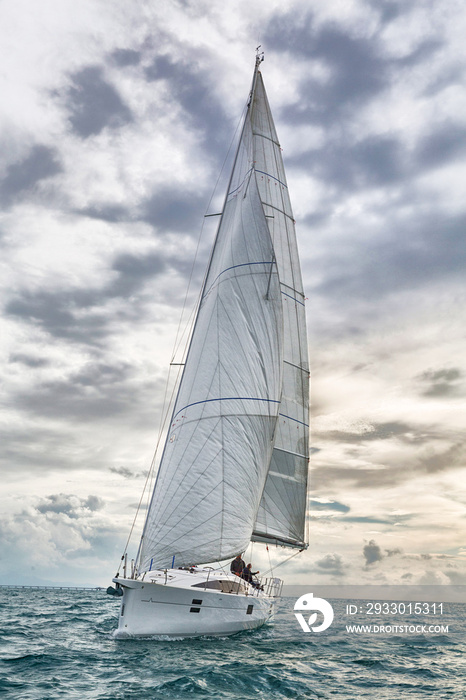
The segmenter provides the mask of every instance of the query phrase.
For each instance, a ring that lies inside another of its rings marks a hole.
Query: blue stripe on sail
[[[221,397],[219,398],[209,399],[201,401],[194,402],[185,406],[176,413],[173,417],[173,419],[183,411],[192,406],[210,402],[218,401],[231,400],[239,400],[243,401],[247,400],[256,401],[264,401],[264,402],[280,404],[282,402],[278,400],[272,400],[264,398],[256,397]]]
[[[280,413],[279,416],[283,417],[298,423],[306,427],[309,427],[309,425],[303,422],[291,417],[287,415],[283,414]]]
[[[305,306],[305,304],[294,297],[293,296],[286,293],[282,291],[281,293],[286,296],[293,300],[294,301],[302,305],[303,306]]]
[[[256,265],[270,265],[274,263],[274,261],[260,261],[256,262],[251,262],[239,264],[231,266],[220,272],[217,276],[213,281],[203,298],[205,298],[221,275],[233,269],[245,266]]]
[[[266,172],[258,170],[255,171],[258,173],[260,173],[267,176],[268,177],[275,180],[288,189],[288,186],[283,182],[277,178]]]
[[[241,183],[233,190],[229,192],[228,191],[227,197],[231,196],[232,195],[236,192],[242,187],[248,176],[254,168],[250,168],[245,175]]]

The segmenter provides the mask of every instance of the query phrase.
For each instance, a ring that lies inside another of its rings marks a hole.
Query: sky
[[[252,78],[256,45],[266,52],[262,72],[280,138],[296,222],[306,295],[311,367],[311,453],[309,549],[277,570],[289,584],[466,584],[466,452],[464,442],[466,383],[465,355],[466,179],[466,8],[461,0],[346,0],[232,1],[64,0],[4,0],[0,5],[0,168],[1,424],[0,583],[70,582],[79,585],[107,585],[118,566],[158,440],[169,362],[180,360],[178,327],[185,328],[197,297],[215,231],[215,217],[203,218],[221,207],[229,158]],[[263,571],[267,561],[258,544],[252,555]],[[281,549],[270,553],[280,562],[289,554]],[[143,523],[135,524],[135,544]]]

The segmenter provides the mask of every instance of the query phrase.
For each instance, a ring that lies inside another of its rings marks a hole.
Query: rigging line
[[[291,559],[304,551],[304,549],[300,549],[299,551],[295,552],[290,556],[286,559],[276,564],[274,568],[276,569],[278,568],[287,562]],[[270,573],[273,575],[273,570],[271,566],[270,569],[263,574],[261,576],[265,576]],[[269,564],[270,562],[270,553],[269,555]]]
[[[148,500],[149,502],[151,489],[148,483],[152,486],[152,482],[157,454],[161,440],[170,411],[177,382],[175,380],[171,396],[167,405],[166,402],[170,377],[170,367],[167,376],[163,403],[162,405],[167,408],[163,414],[163,419],[160,428],[154,452],[151,463],[136,511],[124,551],[125,554],[128,548],[140,509],[145,495],[147,494]],[[141,539],[135,561],[135,571],[138,564],[138,559],[141,552],[142,544],[142,536]],[[181,367],[178,370],[178,378],[181,371]]]

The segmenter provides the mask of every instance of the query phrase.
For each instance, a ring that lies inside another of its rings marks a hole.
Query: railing
[[[11,589],[19,589],[42,590],[78,590],[87,591],[91,590],[100,591],[105,590],[104,587],[97,586],[95,587],[73,586],[33,585],[9,584],[0,584],[0,588]]]

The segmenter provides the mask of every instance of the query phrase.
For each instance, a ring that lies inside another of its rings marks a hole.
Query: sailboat
[[[250,581],[230,570],[229,561],[245,551],[251,541],[304,550],[308,465],[309,368],[303,290],[293,218],[280,147],[260,70],[263,54],[258,53],[244,121],[173,412],[138,552],[130,571],[116,576],[108,592],[122,597],[116,637],[226,635],[258,627],[271,619],[283,582],[274,576]]]

